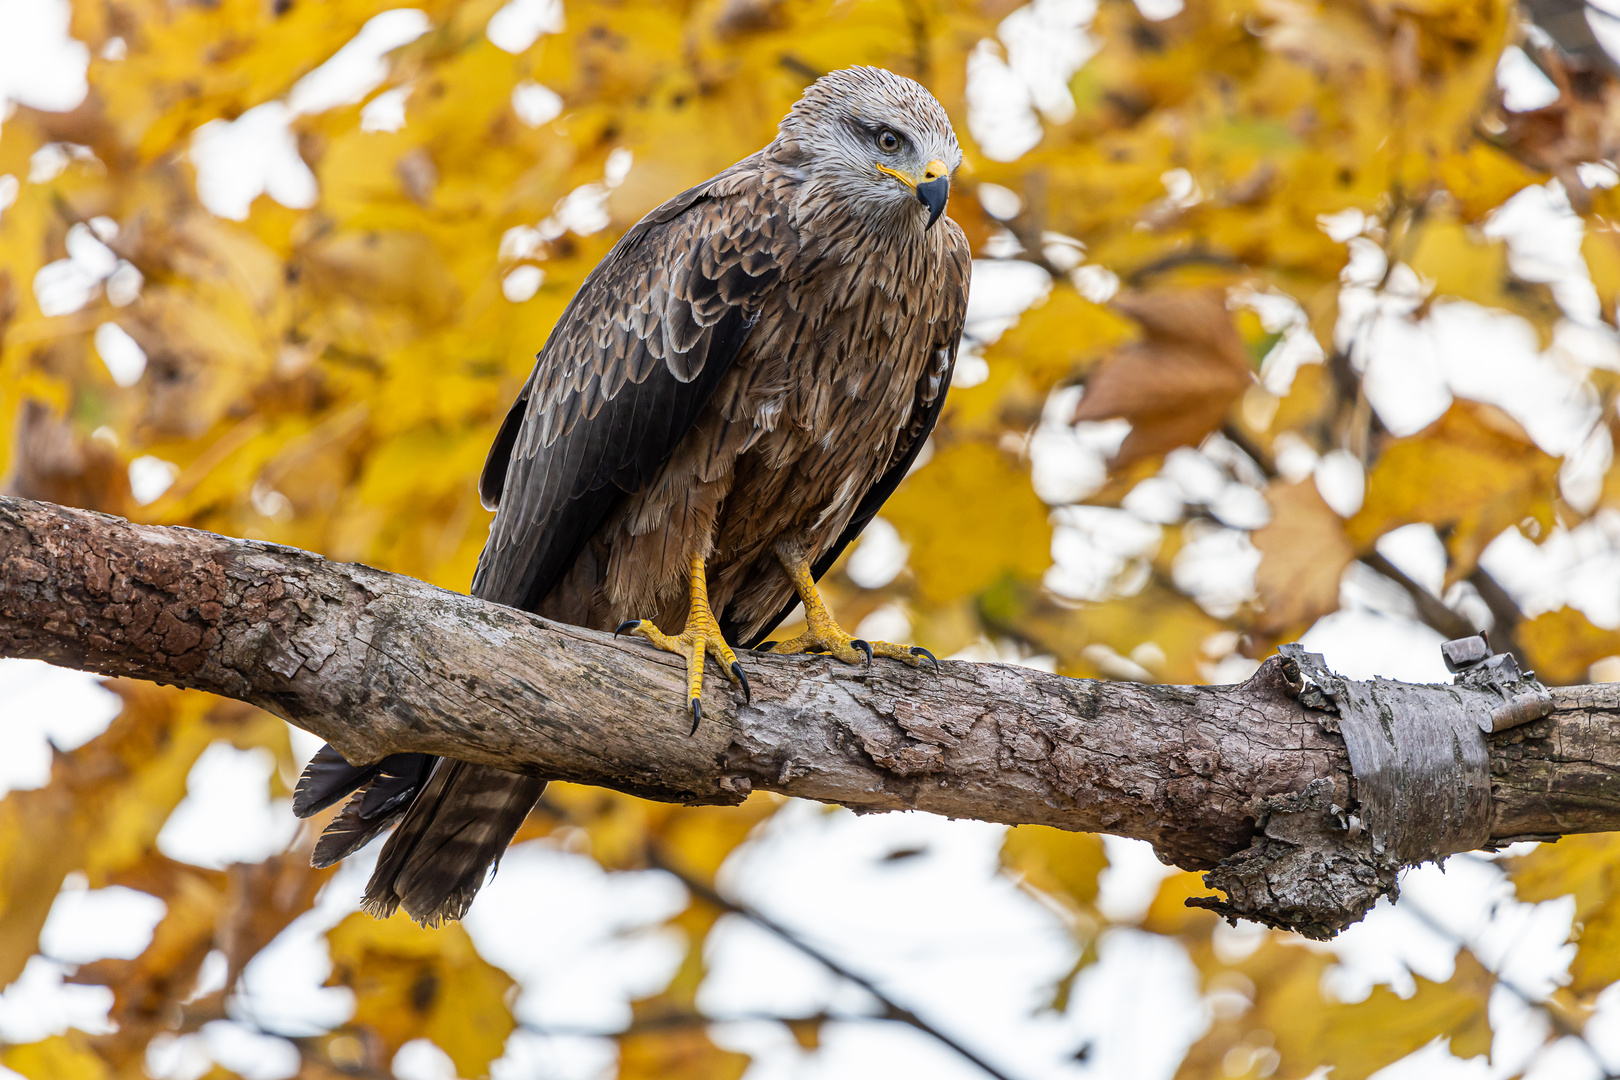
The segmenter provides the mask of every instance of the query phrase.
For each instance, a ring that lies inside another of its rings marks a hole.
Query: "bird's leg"
[[[805,610],[807,625],[806,632],[786,642],[776,642],[762,648],[781,654],[827,653],[847,663],[870,662],[874,655],[897,659],[917,668],[925,658],[938,667],[938,662],[931,652],[920,647],[854,638],[837,624],[820,595],[813,577],[809,559],[801,545],[794,541],[785,540],[777,544],[775,553],[791,580]]]
[[[688,704],[693,720],[691,732],[695,733],[702,717],[701,701],[705,656],[711,654],[741,687],[747,700],[751,701],[751,693],[746,677],[733,649],[724,640],[708,600],[704,557],[694,554],[690,566],[690,608],[684,631],[678,636],[665,635],[650,619],[630,620],[617,628],[614,635],[627,632],[644,637],[660,649],[685,656],[687,669]]]

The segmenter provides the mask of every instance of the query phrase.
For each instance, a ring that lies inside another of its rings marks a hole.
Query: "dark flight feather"
[[[496,438],[478,486],[485,505],[499,508],[471,587],[476,596],[579,624],[610,628],[628,615],[665,618],[684,602],[688,556],[700,553],[709,564],[712,599],[729,639],[756,642],[792,608],[791,587],[774,554],[777,539],[802,541],[818,579],[865,527],[912,467],[939,416],[961,335],[971,263],[966,237],[949,217],[925,230],[919,204],[901,201],[913,219],[856,199],[815,171],[818,133],[853,99],[900,109],[953,160],[960,160],[949,118],[924,88],[885,71],[859,67],[828,76],[809,88],[770,146],[664,204],[633,226],[588,277],[565,309]],[[300,806],[310,812],[354,792],[315,849],[318,865],[335,861],[394,824],[366,891],[365,908],[381,916],[401,908],[425,924],[460,918],[545,788],[544,779],[414,754],[356,768],[323,750],[300,785]],[[869,189],[871,173],[863,164],[844,179]]]
[[[533,611],[553,591],[601,524],[627,496],[648,484],[689,430],[744,347],[757,317],[759,296],[776,284],[791,250],[777,243],[772,257],[761,258],[755,245],[745,266],[742,247],[722,251],[703,243],[705,234],[745,232],[781,209],[756,187],[744,197],[710,193],[729,176],[728,172],[667,202],[628,232],[583,284],[549,337],[530,379],[502,423],[480,478],[483,505],[500,509],[471,588],[473,595]],[[420,922],[459,918],[545,788],[545,780],[414,754],[355,768],[327,746],[313,759],[300,782],[296,805],[304,817],[356,792],[316,845],[315,863],[330,866],[397,822],[366,891],[366,908],[383,916],[401,906]],[[698,271],[707,267],[724,282]]]

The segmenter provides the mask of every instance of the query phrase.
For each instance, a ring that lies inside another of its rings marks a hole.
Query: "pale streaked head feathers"
[[[936,178],[942,164],[947,176],[961,164],[962,154],[946,111],[926,88],[910,79],[879,68],[857,67],[829,73],[808,87],[779,125],[779,134],[766,153],[801,174],[804,197],[836,203],[843,211],[901,223],[926,223],[929,209],[919,201],[916,185]]]

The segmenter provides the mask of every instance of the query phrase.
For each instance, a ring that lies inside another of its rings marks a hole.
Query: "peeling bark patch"
[[[1228,899],[1191,898],[1187,905],[1212,910],[1231,921],[1244,918],[1325,941],[1361,919],[1382,896],[1397,897],[1399,862],[1389,855],[1374,852],[1368,832],[1350,829],[1338,821],[1331,782],[1317,779],[1298,794],[1265,800],[1260,810],[1262,830],[1247,848],[1227,858],[1203,878],[1206,885],[1226,893]]]

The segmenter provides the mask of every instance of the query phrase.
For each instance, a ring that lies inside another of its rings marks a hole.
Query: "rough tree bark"
[[[1104,832],[1148,840],[1166,862],[1210,874],[1231,900],[1217,908],[1325,937],[1353,920],[1394,883],[1395,864],[1368,849],[1365,831],[1343,825],[1356,797],[1349,757],[1333,716],[1300,703],[1298,671],[1274,657],[1243,685],[1218,687],[1147,685],[1072,679],[1007,665],[944,663],[940,674],[880,662],[867,671],[816,657],[748,657],[754,704],[742,705],[722,678],[708,679],[703,726],[687,736],[680,659],[631,641],[564,625],[360,565],[335,563],[299,550],[0,496],[0,654],[197,689],[253,703],[322,737],[356,763],[399,751],[422,751],[684,803],[736,803],[758,788],[872,811],[915,808],[956,817]],[[1556,689],[1551,716],[1489,737],[1490,842],[1620,828],[1620,686]]]

